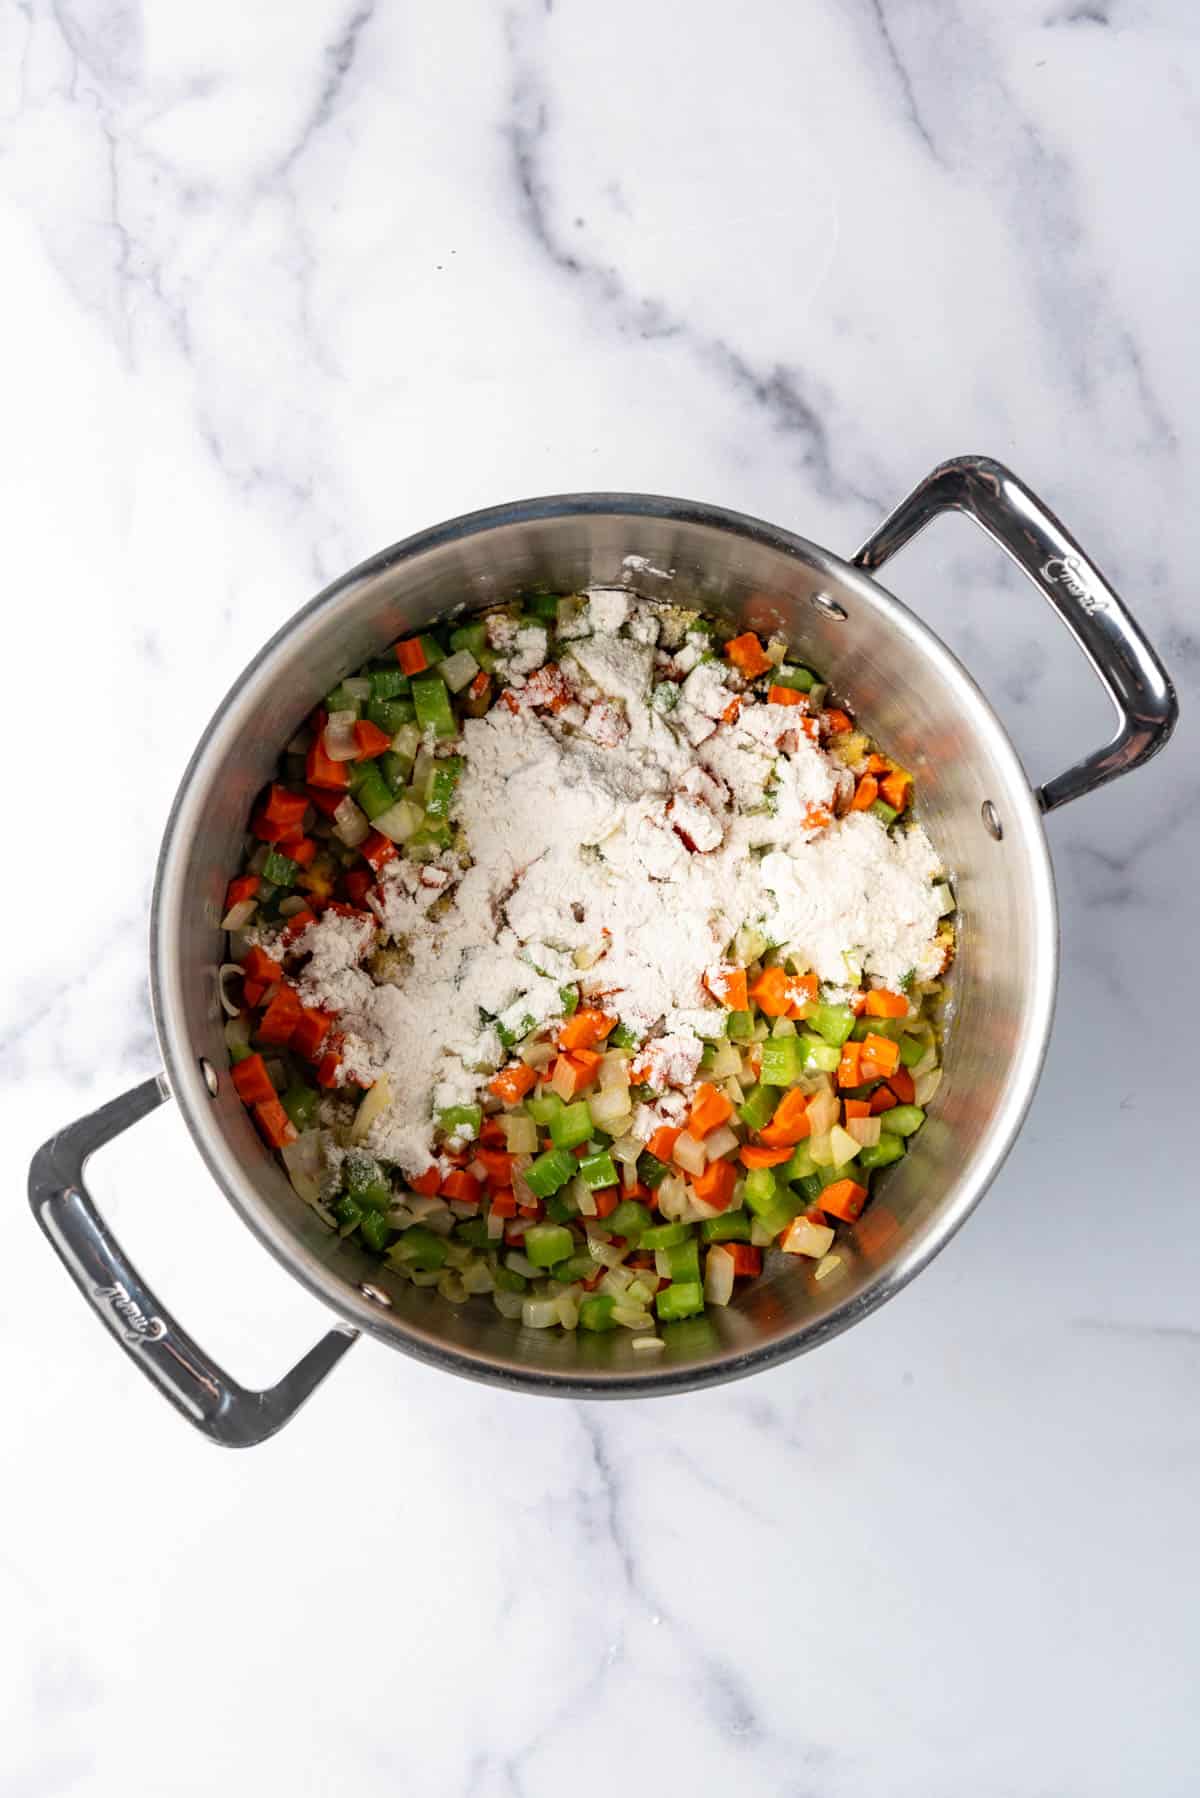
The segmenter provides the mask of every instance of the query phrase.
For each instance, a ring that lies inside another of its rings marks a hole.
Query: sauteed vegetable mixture
[[[476,1296],[531,1329],[630,1330],[638,1350],[662,1348],[661,1327],[728,1303],[773,1249],[805,1260],[819,1282],[840,1271],[838,1233],[860,1219],[876,1175],[905,1156],[940,1082],[938,1007],[954,949],[953,894],[914,812],[911,775],[881,752],[787,645],[613,588],[566,596],[542,594],[412,637],[339,683],[291,742],[250,820],[246,858],[225,899],[232,954],[221,975],[233,1082],[266,1142],[281,1155],[297,1192],[334,1232],[355,1237],[397,1274],[459,1306]]]

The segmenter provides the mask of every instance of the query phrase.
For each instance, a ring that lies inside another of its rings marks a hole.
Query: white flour
[[[655,1031],[652,1065],[661,1077],[684,1087],[696,1079],[701,1037],[720,1034],[723,1014],[702,985],[705,970],[720,962],[739,927],[752,922],[837,988],[870,974],[895,987],[910,969],[927,978],[939,969],[937,856],[919,828],[891,838],[876,818],[859,812],[829,821],[850,777],[803,734],[804,709],[743,702],[739,717],[720,721],[743,682],[720,662],[701,662],[685,679],[673,711],[648,702],[655,657],[642,622],[656,610],[624,593],[596,592],[587,608],[590,632],[562,649],[561,676],[531,663],[541,630],[488,630],[522,683],[484,717],[463,724],[465,766],[454,807],[473,866],[445,854],[441,866],[419,869],[399,857],[384,869],[377,906],[392,966],[362,967],[370,934],[361,922],[327,913],[299,941],[312,956],[300,981],[305,1000],[337,1013],[347,1070],[368,1081],[387,1074],[392,1098],[372,1128],[371,1147],[414,1175],[430,1165],[434,1111],[476,1098],[489,1073],[507,1059],[497,1024],[516,1037],[562,1014],[561,987],[578,984],[641,1037]],[[559,710],[534,710],[553,697]]]

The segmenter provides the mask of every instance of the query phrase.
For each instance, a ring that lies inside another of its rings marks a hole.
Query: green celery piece
[[[557,618],[558,599],[556,595],[533,591],[522,596],[522,609],[538,621],[554,623]]]
[[[884,1133],[905,1138],[915,1133],[925,1121],[925,1110],[919,1106],[901,1104],[880,1114],[880,1122]]]
[[[558,990],[563,1007],[563,1015],[568,1018],[572,1016],[577,1009],[580,1001],[577,988],[569,986],[563,986]]]
[[[426,816],[432,818],[444,818],[448,816],[456,789],[464,766],[463,757],[455,755],[436,760],[430,771],[425,802]]]
[[[905,1032],[905,1020],[864,1015],[856,1019],[852,1033],[852,1040],[863,1042],[868,1034],[874,1034],[899,1043]]]
[[[799,1038],[805,1071],[832,1073],[838,1068],[842,1050],[820,1037],[804,1033]]]
[[[734,1041],[743,1041],[748,1040],[752,1037],[754,1025],[753,1012],[736,1010],[729,1013],[727,1021],[727,1036]]]
[[[574,1239],[570,1230],[561,1225],[549,1223],[532,1225],[525,1233],[523,1251],[529,1261],[538,1268],[550,1268],[557,1262],[566,1258],[572,1251]]]
[[[585,1184],[593,1190],[616,1185],[619,1177],[611,1155],[606,1149],[583,1157],[579,1164],[579,1173]]]
[[[407,694],[409,689],[409,677],[397,666],[382,666],[369,669],[367,677],[371,687],[371,699],[385,701],[395,699]]]
[[[839,1167],[819,1167],[813,1177],[819,1179],[822,1188],[847,1179],[863,1185],[867,1184],[861,1177],[862,1172],[857,1156]]]
[[[777,1205],[779,1195],[779,1182],[773,1168],[756,1168],[748,1171],[745,1181],[745,1203],[757,1216]]]
[[[812,671],[802,666],[783,663],[771,673],[771,683],[804,692],[810,691],[815,682],[816,678]]]
[[[799,1189],[799,1194],[806,1207],[818,1205],[823,1185],[819,1172],[815,1170],[796,1182]]]
[[[244,1044],[234,1044],[230,1046],[228,1051],[231,1062],[234,1066],[251,1056],[255,1052],[248,1043]]]
[[[402,797],[412,770],[413,760],[388,749],[378,759],[378,764],[381,775],[388,785],[394,798]]]
[[[436,673],[413,676],[411,690],[417,723],[423,732],[430,729],[437,738],[448,739],[458,735],[458,724],[453,712],[447,687]]]
[[[268,855],[262,869],[261,878],[279,887],[291,888],[299,871],[299,864],[279,850],[273,848]]]
[[[556,1192],[572,1178],[577,1168],[576,1158],[563,1148],[555,1147],[538,1156],[525,1171],[524,1177],[527,1184],[537,1197],[544,1199]]]
[[[386,1208],[394,1201],[391,1185],[376,1159],[360,1148],[348,1154],[342,1167],[346,1193],[361,1205],[376,1208]]]
[[[488,644],[485,624],[479,620],[457,628],[451,633],[450,646],[453,652],[465,650],[473,656],[483,670],[490,672],[496,668],[497,656]]]
[[[598,1265],[587,1252],[576,1251],[551,1267],[551,1276],[564,1285],[568,1285],[587,1280],[595,1274]]]
[[[906,1152],[906,1144],[900,1136],[882,1131],[877,1144],[862,1147],[857,1158],[864,1169],[873,1169],[885,1167],[902,1158]]]
[[[803,1057],[801,1038],[795,1035],[768,1038],[761,1044],[761,1059],[760,1082],[764,1085],[778,1088],[793,1086],[801,1076]]]
[[[611,1316],[615,1300],[607,1294],[592,1294],[580,1302],[578,1323],[580,1328],[592,1332],[605,1332],[617,1328]]]
[[[360,702],[339,683],[326,697],[323,703],[327,713],[350,711],[357,717],[361,716],[362,710]]]
[[[430,633],[422,633],[418,639],[424,652],[427,668],[432,669],[445,658],[446,652],[438,638]]]
[[[333,1209],[341,1224],[345,1233],[358,1227],[365,1215],[364,1208],[347,1193],[335,1203]]]
[[[701,1238],[706,1243],[729,1241],[749,1242],[751,1235],[751,1220],[744,1209],[726,1211],[712,1218],[703,1220],[700,1226]]]
[[[671,1171],[670,1166],[651,1154],[648,1150],[644,1150],[638,1159],[637,1165],[638,1179],[652,1191],[656,1189]]]
[[[316,1126],[320,1096],[316,1089],[299,1082],[293,1082],[282,1095],[281,1102],[291,1122],[300,1133]]]
[[[853,1014],[848,1006],[817,1003],[807,1022],[828,1044],[840,1048],[850,1037],[855,1021]]]
[[[760,1130],[769,1122],[778,1104],[778,1091],[773,1087],[760,1084],[750,1088],[744,1103],[738,1108],[738,1115],[750,1130]],[[783,1041],[789,1039],[777,1039]]]
[[[393,1230],[384,1213],[378,1210],[370,1210],[359,1225],[359,1233],[366,1246],[376,1253],[381,1254],[386,1249],[393,1234]]]
[[[702,1073],[710,1070],[716,1058],[718,1050],[715,1042],[707,1041],[703,1045],[699,1068]]]
[[[448,1135],[466,1137],[471,1140],[478,1137],[482,1124],[482,1107],[477,1104],[461,1104],[442,1109],[438,1113],[438,1122],[442,1130]]]
[[[682,1282],[699,1280],[700,1274],[698,1240],[693,1236],[686,1241],[663,1250],[668,1262],[670,1280]]]
[[[526,1292],[528,1282],[524,1276],[498,1263],[491,1271],[495,1287],[499,1290],[513,1292]]]
[[[680,1222],[669,1222],[656,1225],[643,1231],[639,1247],[646,1250],[664,1249],[676,1246],[685,1241],[692,1235],[691,1226]]]
[[[640,1239],[644,1232],[651,1224],[651,1214],[645,1206],[630,1200],[621,1200],[606,1221],[606,1228],[613,1234],[628,1239]]]
[[[612,1048],[636,1048],[638,1044],[638,1039],[625,1023],[618,1022],[608,1039],[607,1047]],[[576,993],[576,1005],[579,998]]]
[[[404,699],[384,700],[371,698],[367,707],[367,719],[391,737],[406,723],[414,722],[415,717],[415,709],[411,701]]]
[[[781,1177],[788,1183],[800,1180],[815,1173],[815,1166],[807,1142],[801,1142],[795,1149],[789,1162],[781,1168]]]
[[[924,1057],[928,1048],[928,1043],[923,1039],[910,1035],[901,1036],[899,1045],[900,1049],[900,1059],[903,1066],[910,1069],[916,1066]]]
[[[801,1210],[805,1209],[808,1202],[795,1189],[781,1188],[778,1200],[774,1206],[758,1215],[758,1221],[769,1233],[772,1237],[778,1236]]]
[[[525,1108],[536,1124],[541,1128],[548,1127],[552,1119],[565,1108],[564,1102],[557,1093],[548,1092],[539,1097],[531,1096],[525,1102]]]
[[[443,850],[450,847],[453,839],[450,825],[442,820],[424,824],[404,843],[404,853],[413,861],[431,861]]]
[[[702,1285],[696,1280],[669,1285],[659,1290],[655,1298],[657,1316],[663,1323],[698,1315],[704,1311],[704,1299]]]
[[[466,1243],[473,1248],[484,1250],[492,1246],[494,1240],[488,1236],[486,1218],[476,1217],[459,1221],[454,1227],[453,1233],[456,1239]]]
[[[579,1100],[566,1106],[549,1120],[549,1132],[556,1149],[567,1150],[574,1148],[589,1140],[592,1134],[593,1126],[590,1108],[585,1100]]]
[[[887,827],[894,823],[899,814],[897,810],[883,801],[878,799],[870,805],[869,810]]]
[[[576,1213],[568,1204],[561,1190],[544,1201],[544,1206],[546,1219],[557,1224],[567,1224]]]
[[[421,1271],[435,1271],[444,1265],[447,1252],[447,1243],[425,1226],[417,1224],[409,1227],[392,1243],[388,1251],[389,1259],[403,1265],[415,1267]]]
[[[370,761],[359,779],[355,795],[356,802],[371,820],[389,810],[396,802],[396,796],[378,769]]]

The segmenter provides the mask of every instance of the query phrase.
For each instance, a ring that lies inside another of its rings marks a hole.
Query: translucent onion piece
[[[722,1306],[728,1305],[734,1291],[734,1261],[732,1256],[718,1244],[709,1249],[705,1264],[704,1295],[707,1302]]]
[[[786,1230],[780,1246],[787,1253],[807,1256],[818,1260],[826,1254],[834,1239],[833,1227],[818,1224],[802,1215],[793,1220]]]
[[[599,1282],[598,1291],[614,1298],[620,1298],[632,1283],[634,1278],[632,1271],[623,1266],[615,1266],[608,1269]]]
[[[666,1347],[663,1338],[646,1334],[639,1334],[634,1341],[631,1347],[636,1351],[661,1351]]]
[[[392,752],[410,762],[415,761],[421,742],[421,730],[415,723],[409,722],[399,727],[391,741]]]
[[[371,698],[371,684],[369,679],[364,677],[347,677],[340,683],[343,691],[349,694],[357,701],[364,704]]]
[[[510,1320],[520,1318],[523,1312],[525,1301],[521,1294],[497,1289],[492,1295],[492,1301],[495,1307],[501,1315]]]
[[[579,1303],[569,1290],[557,1297],[554,1301],[557,1315],[557,1320],[564,1329],[573,1330],[577,1328],[579,1315]]]
[[[365,1094],[359,1105],[350,1129],[350,1140],[352,1144],[361,1144],[366,1138],[374,1122],[391,1104],[392,1095],[388,1074],[380,1074],[373,1085]]]
[[[835,1275],[844,1269],[843,1257],[835,1253],[828,1253],[820,1260],[814,1271],[816,1281],[823,1281]]]
[[[356,711],[346,710],[330,714],[323,733],[323,749],[331,760],[342,762],[355,759],[357,752],[354,728],[357,721]]]
[[[535,1155],[538,1148],[537,1126],[532,1118],[523,1112],[501,1116],[500,1125],[505,1137],[505,1145],[508,1153]]]
[[[453,1269],[443,1268],[437,1283],[437,1291],[441,1297],[451,1303],[463,1303],[468,1295],[460,1274]]]
[[[740,1141],[729,1125],[722,1125],[710,1133],[704,1140],[706,1156],[709,1163],[727,1156],[736,1150]]]
[[[610,1153],[615,1161],[629,1165],[635,1164],[645,1146],[639,1139],[630,1134],[624,1134],[610,1144]]]
[[[314,1128],[302,1133],[293,1141],[284,1145],[280,1152],[292,1184],[299,1196],[309,1205],[316,1206],[320,1199],[320,1180],[322,1165],[322,1132]]]
[[[407,800],[402,799],[373,820],[373,828],[394,843],[405,842],[420,826],[424,815],[420,807]]]
[[[834,1166],[834,1158],[830,1134],[823,1133],[819,1135],[811,1135],[807,1141],[808,1152],[817,1167]]]
[[[286,918],[294,916],[308,907],[308,899],[302,895],[290,895],[289,897],[281,901],[278,907],[279,915]]]
[[[588,1242],[588,1251],[592,1259],[599,1264],[609,1269],[619,1266],[625,1258],[627,1251],[619,1248],[614,1244],[589,1235]]]
[[[468,1294],[478,1294],[491,1292],[494,1287],[493,1276],[485,1261],[475,1257],[463,1270],[462,1276],[464,1288]]]
[[[227,988],[227,982],[230,977],[235,975],[241,978],[243,970],[236,962],[221,964],[218,974],[218,988],[221,1005],[228,1018],[238,1018],[242,1007],[230,997]],[[249,1037],[248,1030],[244,1040],[248,1044]],[[227,1045],[232,1046],[229,1042],[228,1034],[226,1034]]]
[[[630,1084],[629,1071],[629,1056],[627,1051],[613,1050],[603,1055],[598,1070],[598,1080],[602,1091],[619,1090],[627,1092]]]
[[[370,827],[364,813],[350,797],[345,797],[338,805],[334,814],[334,832],[347,847],[358,847],[367,837]]]
[[[816,1136],[824,1136],[834,1127],[840,1116],[840,1104],[829,1089],[825,1088],[813,1095],[807,1103],[807,1112],[812,1134]]]
[[[838,1168],[855,1158],[860,1144],[840,1125],[835,1125],[831,1131],[829,1140],[833,1167]]]
[[[221,920],[221,929],[228,931],[239,931],[249,924],[257,908],[257,901],[251,897],[233,904]]]
[[[731,1076],[738,1076],[742,1070],[741,1056],[735,1046],[727,1040],[717,1043],[715,1054],[705,1072],[708,1079],[714,1083]]]
[[[880,1117],[855,1117],[847,1120],[845,1124],[845,1132],[851,1136],[860,1147],[874,1146],[878,1143],[882,1127]]]
[[[918,1106],[925,1107],[935,1095],[942,1081],[944,1071],[939,1067],[934,1067],[914,1080],[914,1101]]]
[[[695,1175],[702,1174],[707,1164],[707,1157],[703,1143],[684,1130],[676,1140],[672,1153],[672,1158],[676,1164],[686,1172]]]
[[[555,1326],[559,1321],[557,1301],[553,1299],[529,1298],[523,1300],[521,1314],[522,1323],[526,1328],[543,1329]]]
[[[936,1052],[931,1042],[922,1058],[911,1071],[914,1082],[933,1071],[937,1064]]]
[[[249,1016],[240,1014],[228,1020],[224,1027],[224,1040],[230,1050],[249,1048],[251,1024]]]
[[[452,693],[457,693],[463,690],[480,670],[480,665],[472,654],[466,650],[459,650],[446,658],[438,665],[438,673]]]
[[[661,1181],[657,1191],[659,1210],[666,1221],[680,1221],[683,1217],[688,1204],[687,1189],[682,1177],[676,1174],[670,1174]]]
[[[590,1099],[589,1106],[594,1124],[608,1133],[617,1136],[625,1134],[632,1119],[627,1089],[614,1088],[603,1092]]]
[[[948,916],[957,909],[954,895],[948,884],[938,883],[933,890],[939,905],[938,919]]]
[[[526,1256],[516,1249],[510,1249],[504,1256],[504,1264],[510,1271],[519,1274],[528,1279],[537,1279],[540,1275],[540,1270]]]
[[[611,1316],[619,1326],[635,1331],[653,1327],[651,1318],[643,1308],[626,1306],[619,1303],[614,1304]]]
[[[518,1048],[517,1053],[519,1059],[527,1065],[537,1070],[547,1067],[554,1058],[556,1051],[550,1041],[536,1041],[531,1037]]]

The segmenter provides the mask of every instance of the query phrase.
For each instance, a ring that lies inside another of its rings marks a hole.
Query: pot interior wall
[[[587,500],[544,502],[447,526],[367,564],[300,613],[264,651],[215,718],[188,773],[164,848],[155,917],[155,1000],[171,1084],[218,1179],[252,1226],[309,1284],[359,1323],[417,1353],[492,1379],[592,1380],[606,1390],[727,1375],[815,1343],[863,1313],[909,1277],[965,1217],[1005,1152],[1030,1096],[1047,1032],[1054,985],[1054,905],[1044,841],[1034,801],[1006,737],[966,674],[905,609],[859,573],[803,542],[749,520],[670,502],[590,496]],[[798,657],[821,671],[882,745],[915,774],[920,815],[955,879],[960,935],[943,1085],[909,1156],[875,1183],[875,1197],[859,1226],[842,1237],[843,1271],[818,1286],[810,1262],[784,1258],[725,1311],[674,1328],[665,1355],[636,1354],[624,1333],[600,1337],[520,1330],[480,1298],[459,1309],[393,1278],[381,1264],[328,1235],[259,1141],[227,1078],[215,979],[224,943],[217,927],[225,885],[240,856],[246,817],[283,744],[339,676],[450,609],[476,610],[538,584],[567,592],[593,583],[630,584],[647,596],[696,603],[733,623],[786,632]],[[223,1074],[215,1100],[206,1091],[197,1066],[203,1055]],[[363,1279],[388,1292],[391,1310],[372,1305],[358,1290]],[[980,817],[985,800],[994,804],[1005,834],[997,842]],[[842,619],[813,601],[818,595],[837,602]]]

